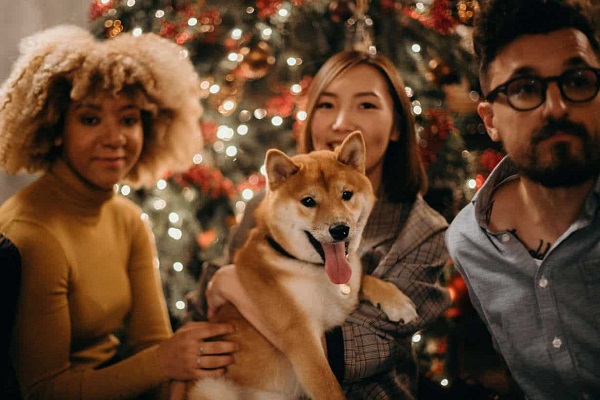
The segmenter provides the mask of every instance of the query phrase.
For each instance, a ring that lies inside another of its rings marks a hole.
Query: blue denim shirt
[[[504,358],[513,377],[529,399],[600,399],[600,215],[599,210],[600,176],[586,201],[582,214],[555,243],[542,261],[534,259],[523,244],[509,231],[491,232],[487,229],[486,214],[495,188],[508,180],[517,178],[517,169],[510,159],[505,158],[496,168],[471,202],[455,218],[446,234],[447,246],[455,265],[467,284],[471,300],[492,335],[496,347]]]

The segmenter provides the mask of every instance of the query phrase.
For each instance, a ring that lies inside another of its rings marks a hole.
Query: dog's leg
[[[346,399],[341,388],[330,367],[319,338],[314,337],[314,333],[307,327],[303,329],[295,326],[294,333],[285,342],[285,350],[284,352],[291,362],[297,377],[309,398],[313,400],[342,400]]]
[[[309,397],[314,400],[344,400],[345,396],[330,367],[321,342],[320,331],[311,323],[311,319],[289,290],[275,280],[264,267],[258,272],[254,272],[254,264],[238,268],[238,275],[246,292],[262,313],[264,326],[269,332],[268,337],[274,338],[273,344],[281,351],[291,364],[299,384]]]
[[[416,319],[418,315],[414,305],[410,298],[405,295],[393,284],[369,275],[362,275],[361,292],[363,297],[374,305],[378,307],[387,315],[390,320],[395,322],[402,321],[405,323],[409,323]]]

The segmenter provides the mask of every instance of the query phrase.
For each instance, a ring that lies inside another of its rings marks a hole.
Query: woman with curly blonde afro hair
[[[132,35],[126,32],[111,40],[99,40],[83,29],[73,26],[58,26],[28,37],[20,44],[21,55],[0,91],[0,166],[6,173],[28,172],[42,175],[0,206],[0,249],[10,248],[22,275],[9,348],[10,364],[24,398],[112,399],[137,398],[148,395],[167,395],[169,381],[193,380],[223,373],[238,345],[227,341],[203,341],[232,331],[230,324],[190,323],[173,334],[158,276],[154,239],[137,206],[114,192],[115,184],[125,182],[135,186],[150,185],[166,171],[185,169],[201,146],[199,123],[201,112],[198,77],[183,47],[152,34]],[[122,356],[119,338],[124,338],[129,352]]]

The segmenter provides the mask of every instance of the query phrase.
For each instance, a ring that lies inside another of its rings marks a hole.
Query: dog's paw
[[[363,275],[361,291],[365,299],[375,306],[382,310],[387,316],[390,321],[397,322],[402,322],[406,324],[414,321],[418,316],[415,306],[409,297],[404,294],[397,286],[390,282],[368,275]]]
[[[396,322],[402,322],[406,324],[414,321],[418,316],[415,305],[408,296],[403,293],[395,286],[389,283],[392,289],[387,298],[379,303],[380,308],[387,316],[389,320]]]
[[[380,304],[381,309],[387,316],[389,320],[396,322],[402,322],[406,324],[414,321],[418,316],[416,309],[414,305],[410,299],[406,296],[400,293],[400,295],[405,298],[400,301],[400,299],[396,299],[397,302],[393,304]]]

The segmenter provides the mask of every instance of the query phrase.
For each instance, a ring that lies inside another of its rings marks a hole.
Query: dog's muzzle
[[[329,232],[334,241],[335,242],[339,242],[344,240],[348,238],[350,231],[350,227],[345,224],[336,224],[329,227]],[[325,264],[325,253],[321,243],[309,232],[305,230],[305,233],[310,243],[319,255]],[[347,241],[345,243],[346,255],[348,251],[349,242]]]

